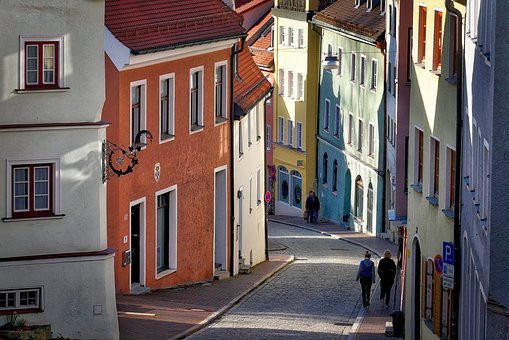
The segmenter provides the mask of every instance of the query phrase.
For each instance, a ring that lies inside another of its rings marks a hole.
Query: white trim
[[[217,122],[216,107],[216,91],[215,82],[216,72],[218,67],[225,66],[225,71],[223,76],[223,80],[222,80],[225,93],[225,99],[224,103],[225,109],[224,115],[222,114],[219,116],[225,119],[228,119],[229,115],[228,113],[230,108],[228,104],[229,96],[229,74],[228,61],[224,60],[219,62],[214,63],[214,126],[222,125],[227,121]]]
[[[37,287],[26,288],[4,289],[0,290],[0,294],[6,294],[15,293],[15,306],[9,307],[11,306],[5,307],[0,307],[0,311],[20,311],[30,309],[44,310],[44,305],[43,292],[44,286],[35,286]],[[20,302],[21,298],[20,297],[20,292],[31,292],[35,291],[37,296],[36,297],[36,305],[28,305],[21,308]]]
[[[132,249],[131,238],[132,233],[131,228],[131,208],[136,205],[141,204],[140,215],[140,285],[145,287],[146,279],[146,217],[146,197],[142,197],[142,198],[129,202],[129,249]],[[132,272],[132,262],[129,266],[129,277],[130,291],[132,288],[131,278]]]
[[[154,228],[155,233],[154,242],[154,266],[155,279],[158,280],[177,271],[178,241],[178,203],[177,186],[176,184],[166,188],[155,192],[154,197]],[[158,274],[157,268],[157,197],[161,195],[169,193],[169,224],[168,228],[169,236],[168,253],[169,259],[168,264],[169,268],[159,273]],[[174,228],[170,228],[173,222]],[[175,242],[172,244],[172,239]]]
[[[175,139],[175,137],[170,137],[163,140],[161,134],[161,83],[165,80],[169,79],[173,79],[173,85],[170,94],[170,89],[168,89],[168,93],[169,101],[171,95],[171,103],[170,107],[172,111],[171,117],[171,121],[170,125],[172,128],[171,135],[175,135],[175,83],[176,85],[175,77],[175,73],[171,73],[167,74],[159,76],[159,86],[158,84],[159,92],[159,121],[158,123],[159,129],[158,133],[159,137],[159,144],[163,144],[167,142],[171,141]]]
[[[13,197],[11,188],[12,178],[12,170],[13,166],[22,165],[32,165],[49,163],[53,164],[53,172],[52,176],[53,182],[53,214],[60,215],[61,202],[60,187],[60,158],[47,158],[43,159],[32,159],[28,160],[24,159],[6,159],[6,218],[12,218],[12,199]]]
[[[325,132],[329,133],[330,127],[330,117],[331,105],[331,101],[327,98],[325,98],[324,116],[324,120],[323,122],[324,124],[322,128]],[[328,107],[328,111],[327,113],[327,109]]]
[[[359,76],[359,84],[361,88],[366,88],[366,81],[367,67],[368,66],[367,63],[368,59],[366,55],[362,54],[361,53],[360,59],[360,63],[359,67],[360,71]],[[363,73],[362,62],[364,59],[364,71]]]
[[[41,42],[50,41],[54,42],[58,42],[59,46],[58,47],[58,75],[55,75],[55,79],[58,79],[58,88],[65,88],[64,69],[64,35],[51,35],[33,34],[31,35],[23,35],[19,37],[20,46],[19,47],[19,68],[18,72],[19,78],[19,89],[26,90],[25,77],[25,42],[30,41]],[[43,72],[40,69],[39,72]]]
[[[188,109],[189,125],[189,133],[192,134],[197,133],[202,131],[204,126],[204,66],[199,66],[190,69],[189,72],[188,101],[188,105],[189,111]],[[198,103],[197,108],[199,111],[197,114],[197,123],[203,127],[192,132],[191,105],[191,89],[192,83],[191,79],[192,75],[197,72],[199,72],[198,82]]]
[[[278,116],[277,135],[277,142],[283,144],[284,144],[285,130],[285,125],[284,127],[285,120],[284,116]],[[280,129],[282,126],[282,135],[280,134],[281,130]],[[280,123],[282,119],[282,124],[280,124]]]
[[[302,122],[298,121],[296,121],[296,145],[297,149],[303,149],[303,130],[304,126]],[[299,141],[299,131],[298,127],[300,124],[300,144]]]
[[[134,136],[132,134],[132,93],[132,89],[137,86],[141,85],[140,98],[140,115],[142,116],[140,122],[140,131],[146,129],[147,109],[146,107],[147,79],[140,80],[131,82],[130,81],[129,94],[129,141],[128,145],[132,145]],[[141,148],[144,149],[145,147]]]

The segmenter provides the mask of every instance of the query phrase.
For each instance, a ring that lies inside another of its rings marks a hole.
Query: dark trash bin
[[[392,324],[393,322],[393,336],[396,337],[404,337],[404,332],[405,322],[404,313],[403,311],[395,310],[389,315],[391,315],[393,319]]]

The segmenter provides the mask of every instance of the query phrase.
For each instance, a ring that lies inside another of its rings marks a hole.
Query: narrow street
[[[190,337],[194,339],[254,338],[267,339],[300,338],[326,339],[337,338],[348,335],[349,330],[360,308],[360,288],[355,279],[358,263],[365,250],[352,244],[307,230],[270,222],[269,227],[269,235],[272,244],[276,242],[281,245],[280,249],[270,253],[290,254],[295,256],[295,261],[249,295],[216,322]]]

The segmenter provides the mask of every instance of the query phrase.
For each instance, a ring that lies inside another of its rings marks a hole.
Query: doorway
[[[227,270],[227,180],[226,169],[215,171],[215,202],[214,206],[215,210],[214,217],[214,269],[225,271]]]
[[[345,189],[344,191],[343,206],[343,222],[349,222],[350,213],[351,209],[351,173],[349,169],[348,168],[345,174],[345,181],[344,185]]]
[[[131,288],[138,286],[144,286],[144,236],[145,204],[145,200],[143,199],[135,202],[131,202],[130,211],[130,243],[131,255],[130,276]]]
[[[412,339],[420,339],[421,333],[421,315],[420,317],[421,309],[421,276],[422,272],[421,263],[421,251],[419,242],[416,237],[413,242],[412,248],[413,260],[413,284],[412,288],[413,306],[411,310],[412,314]]]
[[[237,226],[236,224],[237,232],[237,239],[236,239],[238,255],[238,265],[239,263],[237,270],[235,270],[235,273],[237,273],[240,267],[240,265],[242,261],[242,239],[243,217],[243,189],[241,188],[238,192],[238,205],[237,212],[238,210]]]

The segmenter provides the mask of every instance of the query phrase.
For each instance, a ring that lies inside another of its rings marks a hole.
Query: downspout
[[[271,90],[271,94],[264,99],[263,116],[263,126],[265,138],[264,149],[264,170],[265,178],[264,182],[265,188],[264,192],[268,192],[267,181],[267,153],[268,139],[271,139],[271,136],[267,136],[266,133],[267,129],[266,128],[266,124],[267,104],[268,100],[272,98],[272,94],[273,90]],[[268,240],[268,222],[267,205],[271,203],[266,201],[265,206],[265,217],[264,221],[265,233],[265,259],[269,261]],[[271,131],[272,134],[272,128]]]
[[[387,62],[386,41],[384,35],[384,40],[382,43],[381,52],[383,56],[384,69],[383,102],[383,133],[382,131],[383,139],[383,143],[380,144],[383,146],[382,159],[382,179],[383,183],[382,188],[382,209],[381,232],[384,233],[386,232],[386,216],[387,208],[386,204],[387,186],[387,181],[386,177],[387,173],[387,140],[386,136],[387,126],[387,86],[386,82],[387,70]]]
[[[236,49],[237,43],[232,46],[232,51],[230,63],[230,98],[231,102],[230,115],[230,155],[230,210],[231,214],[230,231],[230,240],[231,244],[230,249],[230,276],[234,276],[234,262],[235,256],[234,252],[235,236],[235,198],[238,196],[235,194],[234,179],[234,146],[235,142],[234,137],[234,97],[234,77],[238,74],[234,68],[234,64],[238,66],[238,59],[236,64],[234,60],[239,53],[243,50],[244,46],[245,37],[242,37],[240,49]]]
[[[459,305],[461,282],[460,283],[461,273],[461,260],[460,256],[461,244],[461,224],[460,220],[461,188],[461,171],[462,167],[461,163],[462,143],[462,123],[463,91],[463,68],[462,19],[462,13],[454,7],[452,0],[445,0],[446,9],[457,17],[457,71],[456,121],[456,169],[454,199],[455,200],[454,219],[454,227],[453,231],[454,239],[454,288],[452,294],[451,336],[452,339],[458,339],[459,333]]]

